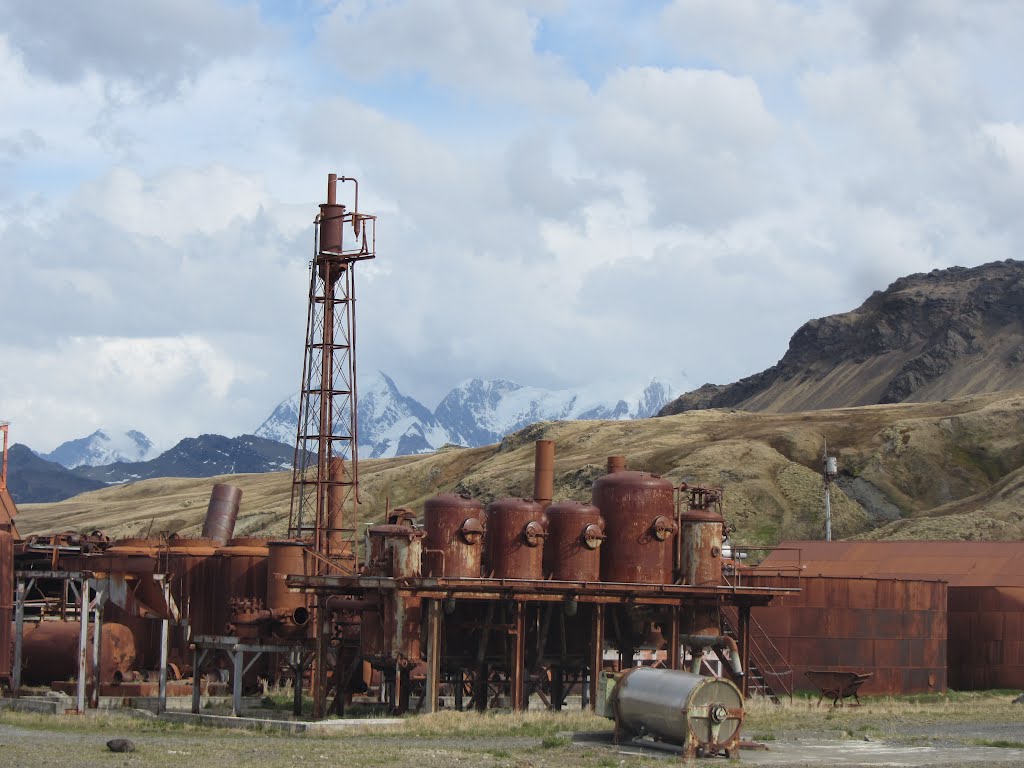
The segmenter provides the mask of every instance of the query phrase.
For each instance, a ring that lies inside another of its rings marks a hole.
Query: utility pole
[[[830,495],[830,486],[832,481],[838,476],[837,463],[836,457],[828,455],[827,444],[826,439],[823,455],[823,478],[825,509],[825,541],[832,541],[832,529]]]

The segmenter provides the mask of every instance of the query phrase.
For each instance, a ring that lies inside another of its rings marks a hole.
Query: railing
[[[759,673],[761,681],[754,680],[757,691],[779,704],[779,694],[788,697],[792,702],[794,685],[792,669],[788,667],[788,662],[755,619],[750,617],[749,622],[748,647],[743,649],[746,659],[748,671]],[[721,612],[724,628],[728,632],[737,637],[739,624],[738,609],[733,606],[723,606]]]

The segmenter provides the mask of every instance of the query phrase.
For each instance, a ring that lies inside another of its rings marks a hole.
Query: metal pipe
[[[626,467],[626,460],[624,456],[609,456],[607,459],[607,473],[612,474],[616,472],[624,471]]]
[[[726,649],[730,651],[730,665],[734,674],[739,678],[745,676],[741,660],[741,655],[737,643],[730,635],[693,635],[687,634],[680,637],[682,644],[694,650],[707,648],[718,649]],[[698,660],[697,654],[694,652],[694,658]]]
[[[201,538],[214,540],[219,546],[224,546],[231,539],[239,512],[243,490],[230,484],[218,483],[213,486],[202,531]]]
[[[533,498],[544,510],[551,504],[553,496],[554,470],[554,441],[545,439],[535,441],[535,469]]]

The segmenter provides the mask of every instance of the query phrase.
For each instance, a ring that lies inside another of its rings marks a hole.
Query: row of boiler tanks
[[[444,494],[427,499],[423,507],[422,570],[401,574],[441,578],[478,578],[655,584],[721,585],[724,520],[713,502],[715,489],[678,487],[656,474],[622,469],[598,477],[592,487],[592,502],[562,501],[547,505],[535,499],[500,498],[485,506],[466,495]],[[409,535],[386,525],[370,529],[370,536]]]
[[[577,593],[612,583],[632,586],[678,584],[713,586],[722,585],[722,553],[725,526],[720,509],[721,493],[714,488],[678,486],[653,473],[626,470],[620,457],[609,458],[609,472],[593,481],[591,503],[574,501],[546,502],[552,495],[542,486],[535,490],[535,499],[501,498],[485,505],[467,495],[443,494],[428,498],[423,505],[422,525],[415,524],[412,513],[397,509],[386,524],[370,527],[365,575],[400,579],[501,580],[503,588],[529,590],[528,582],[544,580],[550,587],[564,581],[564,603],[529,602],[525,605],[526,667],[537,670],[550,664],[566,669],[587,667],[592,657],[592,606],[575,600]],[[444,604],[442,673],[455,682],[472,678],[481,689],[489,676],[508,674],[511,661],[510,636],[517,621],[511,601],[468,597],[456,589]],[[388,676],[417,665],[423,653],[423,605],[419,598],[383,589],[363,592],[359,650],[363,658]],[[665,648],[649,640],[664,635],[671,615],[664,607],[607,606],[613,644],[627,660],[640,648]],[[717,613],[688,609],[681,617],[683,633],[719,634]]]

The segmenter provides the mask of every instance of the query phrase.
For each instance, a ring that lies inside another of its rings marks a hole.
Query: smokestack
[[[607,459],[607,473],[612,474],[618,472],[624,471],[626,467],[626,460],[624,456],[609,456]]]
[[[223,547],[232,537],[239,510],[242,493],[240,488],[227,484],[214,484],[201,536],[213,540]]]
[[[550,440],[538,440],[535,444],[535,473],[533,498],[544,510],[551,504],[553,495],[554,469],[554,442]]]

